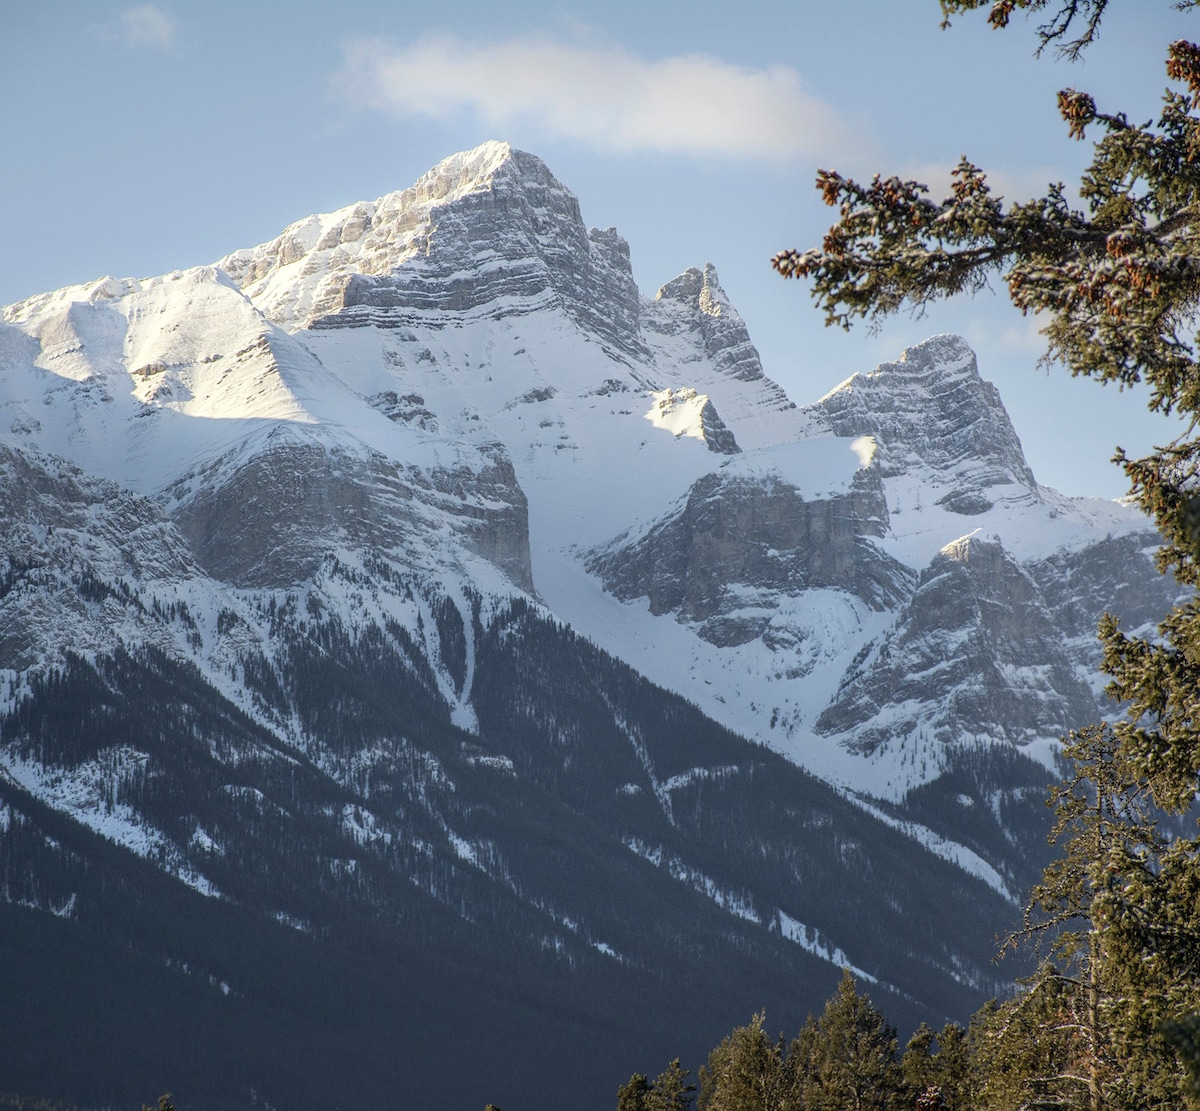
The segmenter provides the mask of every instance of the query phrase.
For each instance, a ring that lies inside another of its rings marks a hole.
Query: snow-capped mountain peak
[[[636,337],[640,300],[630,271],[628,245],[613,231],[586,230],[575,197],[536,156],[512,149],[507,143],[490,142],[442,161],[410,188],[293,224],[270,243],[231,254],[218,262],[269,317],[286,328],[379,325],[391,327],[522,315],[556,303],[583,327],[630,355],[644,352]]]
[[[1046,774],[1034,760],[1066,729],[1106,710],[1096,696],[1094,622],[1108,599],[1139,624],[1166,608],[1172,588],[1151,567],[1154,534],[1132,508],[1068,499],[1038,487],[999,396],[961,337],[937,336],[799,409],[769,377],[712,264],[686,269],[651,298],[638,293],[620,234],[585,228],[575,196],[534,156],[491,142],[443,161],[410,188],[299,221],[269,242],[195,269],[143,280],[109,279],[28,299],[5,310],[0,328],[0,500],[11,526],[0,534],[0,725],[18,737],[48,676],[96,666],[119,685],[149,652],[179,688],[286,762],[331,776],[358,852],[385,829],[414,877],[469,873],[483,888],[525,898],[499,848],[469,828],[483,810],[435,801],[451,766],[467,799],[486,797],[570,819],[587,813],[640,832],[610,848],[652,872],[783,940],[815,937],[800,923],[833,907],[803,878],[826,819],[786,799],[783,846],[768,884],[743,898],[685,856],[684,800],[703,830],[713,798],[733,800],[764,764],[698,738],[718,724],[833,783],[868,815],[1007,896],[1043,831],[1020,807]],[[140,757],[95,743],[81,766],[117,798]],[[36,792],[59,775],[19,736],[0,761]],[[219,795],[243,753],[237,743],[203,756]],[[184,830],[180,860],[216,843],[211,824]],[[847,869],[860,835],[836,833],[825,856]],[[837,951],[865,968],[854,930],[835,918]],[[800,893],[787,911],[770,885],[786,874]],[[944,794],[981,802],[968,816],[942,805]],[[197,726],[188,735],[208,754],[209,734]],[[393,792],[390,811],[369,792]]]
[[[955,488],[945,495],[949,507],[967,515],[983,511],[990,499],[987,491],[1008,487],[1021,489],[998,492],[1003,498],[1033,494],[1038,486],[1023,454],[1023,450],[996,388],[979,374],[976,356],[964,339],[954,335],[939,335],[905,350],[898,360],[850,377],[808,409],[838,435],[874,433],[881,442],[885,470],[898,472],[920,469],[952,481]]]

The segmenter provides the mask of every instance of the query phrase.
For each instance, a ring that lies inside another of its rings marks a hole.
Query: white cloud
[[[683,55],[649,60],[615,46],[574,45],[544,37],[526,37],[487,43],[469,42],[452,35],[425,36],[410,46],[396,46],[377,39],[359,39],[345,46],[345,64],[334,80],[337,87],[355,103],[401,116],[444,120],[464,111],[473,112],[490,127],[504,129],[527,122],[550,134],[621,152],[654,151],[743,156],[828,157],[858,145],[853,129],[843,123],[829,105],[805,91],[799,73],[786,65],[752,70],[705,55]]]
[[[161,50],[167,50],[171,48],[174,38],[174,26],[172,20],[159,8],[151,4],[147,4],[126,10],[121,17],[124,37],[127,44],[134,47],[148,47]]]

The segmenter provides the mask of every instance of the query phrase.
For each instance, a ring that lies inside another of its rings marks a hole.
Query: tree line
[[[820,1018],[811,1016],[793,1040],[768,1036],[763,1013],[730,1033],[710,1054],[694,1085],[676,1060],[653,1081],[637,1073],[619,1091],[616,1111],[705,1111],[1034,1111],[1170,1111],[1200,1107],[1200,954],[1200,894],[1190,856],[1180,856],[1180,838],[1159,833],[1152,799],[1129,774],[1117,733],[1105,724],[1073,733],[1064,748],[1074,773],[1050,793],[1056,819],[1052,836],[1061,850],[1031,894],[1022,926],[1006,939],[1005,946],[1032,945],[1041,955],[1035,973],[1019,982],[1011,998],[986,1004],[965,1027],[951,1022],[936,1032],[922,1023],[900,1054],[896,1030],[858,988],[848,968]]]

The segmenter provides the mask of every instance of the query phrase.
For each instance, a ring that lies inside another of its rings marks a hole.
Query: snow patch
[[[15,782],[41,801],[81,823],[107,839],[132,851],[141,857],[157,861],[163,869],[205,896],[219,898],[222,893],[188,862],[178,846],[162,831],[153,826],[129,805],[115,800],[121,785],[138,775],[148,755],[125,745],[103,750],[95,757],[70,768],[42,764],[22,758],[13,744],[5,750],[0,750],[0,768]]]
[[[937,856],[957,866],[969,874],[981,880],[1014,906],[1020,906],[1020,899],[1011,889],[997,870],[970,848],[955,842],[918,823],[893,817],[864,799],[847,795],[867,812],[886,825],[915,840]]]
[[[814,927],[808,926],[793,918],[783,911],[776,909],[772,927],[780,932],[782,936],[799,945],[808,952],[841,968],[848,968],[857,977],[873,983],[879,983],[878,978],[853,964],[843,950],[830,942]]]
[[[756,924],[762,924],[762,920],[750,901],[744,895],[725,888],[698,870],[690,867],[679,858],[658,846],[652,846],[635,838],[627,838],[622,841],[627,848],[650,863],[663,870],[674,879],[704,895],[726,912]]]

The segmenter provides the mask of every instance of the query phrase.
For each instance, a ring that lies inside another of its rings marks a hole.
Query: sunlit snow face
[[[855,438],[849,446],[859,460],[860,467],[865,468],[871,465],[876,453],[877,443],[873,436],[866,435]]]
[[[651,406],[644,416],[655,428],[664,430],[676,437],[685,436],[701,440],[705,439],[702,420],[702,411],[709,400],[708,396],[690,388],[676,390],[668,389],[650,393]]]

